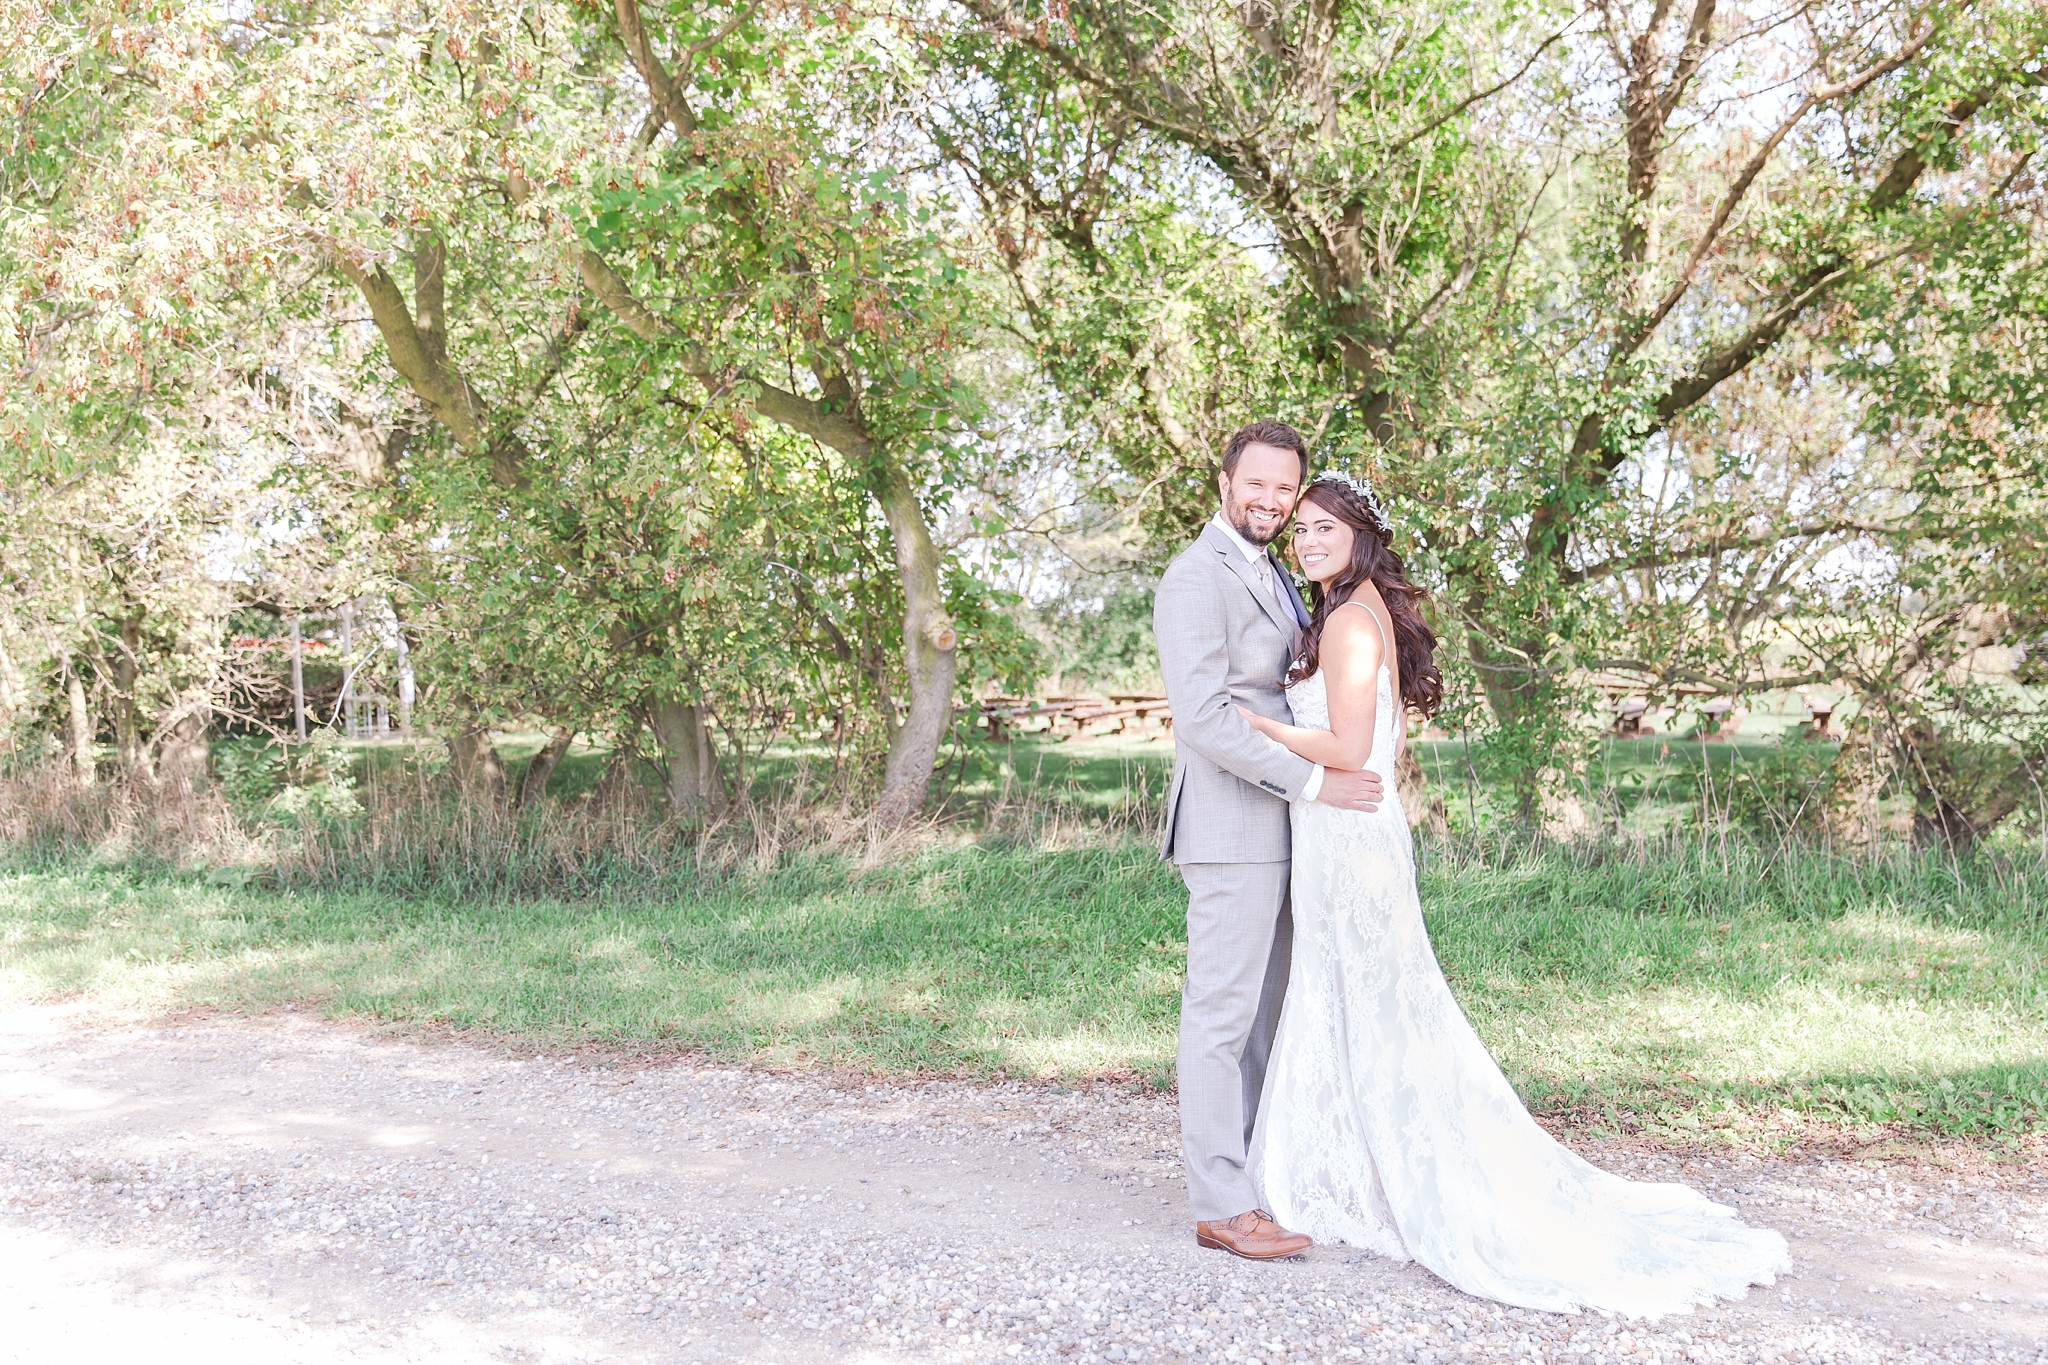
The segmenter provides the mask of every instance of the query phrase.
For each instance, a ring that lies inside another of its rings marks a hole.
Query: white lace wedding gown
[[[1410,831],[1393,792],[1394,725],[1399,723],[1388,670],[1382,667],[1370,767],[1385,784],[1390,799],[1370,815],[1310,802],[1293,806],[1292,972],[1249,1155],[1250,1169],[1272,1215],[1288,1229],[1422,1264],[1467,1293],[1527,1308],[1562,1311],[1590,1308],[1640,1315],[1669,1313],[1768,1283],[1790,1264],[1781,1234],[1740,1224],[1734,1211],[1680,1185],[1631,1182],[1599,1170],[1561,1146],[1534,1122],[1460,1010],[1438,966],[1421,915]],[[1296,725],[1328,727],[1326,684],[1319,672],[1288,690]]]

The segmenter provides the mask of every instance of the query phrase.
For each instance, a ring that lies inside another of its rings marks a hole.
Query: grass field
[[[929,1072],[1170,1080],[1184,933],[1179,879],[1140,843],[1107,836],[1092,848],[942,839],[873,868],[849,856],[789,855],[757,873],[686,873],[580,900],[235,886],[234,879],[59,860],[0,867],[0,990],[18,1000],[74,1000],[111,1009],[265,1011],[288,1003],[404,1027],[453,1027],[523,1048],[701,1049],[719,1057],[894,1074]],[[1424,899],[1445,969],[1479,1031],[1531,1104],[1601,1129],[1641,1129],[1686,1140],[1796,1142],[1814,1136],[2017,1135],[2048,1132],[2048,867],[1981,857],[1965,864],[1910,849],[1856,862],[1805,849],[1673,843],[1568,850],[1537,844],[1435,846],[1425,862]]]
[[[1113,736],[1063,741],[1029,731],[1001,745],[975,741],[951,749],[935,785],[934,798],[948,813],[971,818],[1008,792],[1029,791],[1078,809],[1106,811],[1128,806],[1153,809],[1170,780],[1174,751],[1170,738]],[[1619,826],[1636,835],[1665,833],[1697,811],[1704,788],[1719,810],[1749,777],[1802,757],[1817,770],[1833,758],[1833,742],[1782,744],[1776,739],[1753,737],[1707,744],[1664,736],[1603,739],[1584,776],[1582,798],[1613,813]],[[1434,791],[1446,800],[1452,828],[1465,833],[1514,822],[1513,800],[1480,780],[1461,740],[1417,740],[1412,745]],[[821,745],[778,744],[749,764],[751,785],[763,794],[789,782],[801,767],[823,773],[832,757]],[[554,775],[550,790],[559,797],[590,789],[603,771],[604,753],[578,747]],[[544,743],[540,734],[501,735],[498,745],[509,763],[521,763]]]
[[[951,749],[934,784],[935,805],[955,813],[978,811],[1007,792],[1029,791],[1079,808],[1106,810],[1128,803],[1155,804],[1170,777],[1174,751],[1169,739],[1111,736],[1065,743],[1039,733],[1026,733],[1001,746],[978,741]],[[833,756],[823,744],[778,743],[748,763],[749,784],[762,795],[787,785],[802,768],[818,774],[830,772]],[[550,780],[550,792],[558,798],[592,789],[602,775],[607,754],[577,744]],[[536,733],[498,735],[498,747],[508,764],[521,764],[542,746],[546,737]],[[383,746],[387,762],[397,762],[399,746]]]

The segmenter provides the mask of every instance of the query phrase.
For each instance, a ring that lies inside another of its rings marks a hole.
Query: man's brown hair
[[[1294,452],[1300,460],[1302,482],[1306,484],[1309,461],[1305,440],[1295,428],[1276,419],[1268,418],[1254,421],[1233,433],[1227,441],[1222,458],[1222,471],[1226,476],[1233,475],[1244,451],[1250,444],[1260,444]]]

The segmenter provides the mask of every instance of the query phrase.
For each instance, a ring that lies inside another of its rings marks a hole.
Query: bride
[[[1733,1211],[1681,1185],[1630,1182],[1597,1169],[1555,1142],[1529,1115],[1459,1009],[1438,966],[1421,916],[1410,831],[1397,802],[1367,814],[1315,803],[1293,804],[1292,971],[1249,1154],[1249,1171],[1282,1226],[1423,1265],[1465,1292],[1522,1307],[1558,1311],[1591,1308],[1644,1316],[1675,1311],[1771,1282],[1790,1262],[1780,1234],[1740,1224]],[[1368,488],[1345,475],[1322,475],[1308,487],[1296,511],[1292,550],[1312,586],[1313,616],[1287,680],[1294,726],[1245,712],[1252,725],[1311,762],[1378,773],[1391,793],[1408,708],[1429,715],[1441,701],[1442,681],[1431,660],[1435,639],[1421,618],[1400,558],[1389,548],[1390,526]]]

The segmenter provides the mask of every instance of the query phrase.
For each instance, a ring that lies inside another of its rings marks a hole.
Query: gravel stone
[[[1039,1084],[883,1083],[671,1061],[633,1065],[571,1055],[515,1056],[468,1044],[431,1045],[292,1016],[147,1028],[81,1028],[55,1009],[0,1014],[0,1295],[35,1299],[45,1339],[74,1347],[138,1309],[152,1332],[181,1312],[206,1312],[208,1360],[372,1359],[1179,1362],[1541,1362],[1545,1365],[1702,1362],[2048,1362],[2048,1172],[2039,1161],[1958,1173],[1930,1165],[1703,1155],[1574,1142],[1586,1157],[1630,1177],[1685,1180],[1793,1239],[1795,1272],[1745,1300],[1659,1320],[1528,1312],[1468,1298],[1418,1268],[1332,1246],[1287,1263],[1256,1265],[1194,1247],[1180,1175],[1173,1100],[1107,1085],[1074,1091]]]

